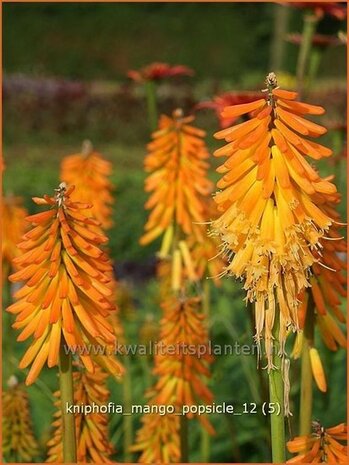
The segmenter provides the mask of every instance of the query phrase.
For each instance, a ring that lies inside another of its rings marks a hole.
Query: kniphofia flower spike
[[[75,414],[76,435],[77,449],[77,459],[79,463],[85,463],[89,462],[100,463],[113,463],[110,458],[115,451],[108,439],[108,414],[99,412],[95,410],[90,413],[85,415],[82,410]],[[108,375],[97,366],[94,373],[88,373],[80,364],[75,364],[76,370],[73,375],[74,385],[74,405],[79,406],[96,406],[107,405],[110,394],[106,382]],[[55,418],[52,425],[55,429],[52,438],[47,442],[48,450],[48,455],[47,462],[59,463],[63,462],[62,431],[61,406],[60,393],[58,390],[55,394],[57,411],[54,416]]]
[[[75,189],[71,194],[71,200],[92,204],[91,214],[100,222],[103,229],[109,229],[112,225],[112,208],[113,198],[112,194],[113,186],[110,180],[112,169],[111,163],[102,157],[102,155],[94,150],[91,142],[86,140],[83,144],[81,153],[66,156],[62,161],[60,179],[70,185],[75,185]]]
[[[32,462],[39,454],[39,445],[34,436],[29,406],[28,396],[23,384],[19,384],[16,376],[11,376],[8,382],[8,390],[2,392],[2,448],[4,455],[8,462]]]
[[[192,297],[180,301],[177,297],[169,295],[162,305],[164,315],[161,322],[160,340],[165,352],[156,355],[155,360],[154,374],[158,376],[158,380],[154,387],[148,394],[151,398],[148,405],[173,405],[177,413],[181,412],[183,405],[211,404],[213,397],[211,392],[206,385],[207,380],[210,376],[209,366],[212,361],[212,356],[208,350],[208,335],[205,323],[205,316],[201,310],[200,298]],[[179,442],[179,430],[180,426],[179,417],[174,414],[160,415],[156,413],[142,416],[142,426],[137,433],[136,445],[132,446],[132,450],[141,454],[138,460],[141,463],[159,463],[178,462],[180,455]],[[214,434],[214,430],[206,416],[200,415],[198,419],[210,434]],[[189,353],[188,348],[199,347],[203,348],[206,344],[206,351],[202,357],[198,357],[198,353]],[[170,355],[166,353],[167,348],[176,348],[175,355]],[[187,418],[194,418],[193,414],[189,414]],[[162,273],[166,268],[166,264],[163,265]],[[169,283],[167,283],[168,290],[170,290]]]
[[[347,443],[347,426],[343,423],[330,428],[325,428],[317,421],[313,421],[313,433],[307,436],[296,437],[287,443],[288,452],[299,454],[286,462],[289,463],[296,464],[307,463],[319,463],[344,464],[348,464],[347,445],[342,444],[343,442]]]
[[[304,115],[320,115],[324,113],[324,108],[296,101],[297,93],[279,89],[274,72],[267,76],[266,96],[251,103],[227,107],[222,115],[231,117],[249,113],[253,116],[247,121],[216,133],[216,139],[224,139],[228,144],[214,152],[216,157],[225,156],[229,159],[217,170],[224,175],[217,185],[222,190],[214,197],[222,216],[213,222],[213,233],[220,235],[230,262],[224,271],[244,280],[244,288],[247,292],[247,299],[255,303],[256,340],[258,344],[264,334],[266,352],[268,359],[268,369],[272,368],[271,354],[272,346],[272,333],[277,303],[280,309],[280,325],[279,338],[282,354],[288,329],[299,330],[297,310],[299,306],[298,296],[309,284],[309,273],[311,265],[322,262],[317,258],[322,248],[320,241],[334,221],[322,205],[337,196],[336,187],[328,180],[322,179],[306,160],[305,155],[317,160],[332,155],[331,150],[306,138],[320,136],[326,132],[325,128],[306,119]]]
[[[307,320],[318,328],[325,344],[330,350],[335,351],[340,347],[346,349],[346,338],[339,324],[345,324],[346,319],[340,307],[342,300],[346,295],[345,285],[346,281],[345,273],[346,265],[343,255],[346,251],[346,242],[339,232],[338,227],[340,218],[335,209],[335,203],[339,203],[339,195],[337,201],[323,206],[331,217],[336,219],[338,223],[331,226],[325,237],[320,239],[321,249],[316,252],[318,260],[321,261],[322,266],[316,262],[312,265],[310,281],[311,287],[306,289],[299,298],[301,302],[298,312],[299,327],[303,330]],[[310,358],[314,379],[319,389],[324,392],[328,389],[319,351],[314,346],[315,342],[312,334],[310,342]],[[295,358],[299,357],[303,344],[304,335],[301,331],[297,336],[293,354]]]
[[[145,233],[140,241],[142,245],[146,245],[159,236],[169,230],[174,221],[186,235],[194,234],[202,236],[201,229],[196,227],[195,223],[205,223],[203,199],[211,192],[213,187],[207,176],[208,165],[207,160],[209,155],[203,139],[205,132],[189,124],[194,120],[193,116],[184,117],[182,111],[178,109],[173,112],[172,118],[162,114],[159,124],[159,129],[152,134],[153,141],[148,144],[149,152],[145,160],[145,170],[150,173],[146,180],[145,191],[151,193],[145,207],[152,210],[145,226]]]
[[[9,277],[12,282],[26,282],[15,294],[17,301],[7,309],[17,317],[12,327],[23,330],[16,340],[23,341],[31,337],[34,339],[20,362],[20,368],[31,367],[25,383],[30,384],[34,382],[46,361],[49,367],[57,366],[61,341],[80,357],[87,370],[94,372],[94,363],[87,349],[87,344],[101,345],[105,348],[114,343],[115,337],[112,326],[106,319],[115,308],[110,299],[112,292],[110,285],[112,265],[105,251],[100,246],[108,240],[99,230],[99,222],[85,214],[89,205],[72,201],[70,197],[75,186],[68,187],[62,182],[53,197],[46,195],[42,198],[33,198],[35,204],[48,206],[48,210],[27,217],[33,228],[23,236],[23,241],[17,245],[22,253],[15,261],[18,271]],[[99,355],[116,377],[122,373],[122,367],[111,357]]]

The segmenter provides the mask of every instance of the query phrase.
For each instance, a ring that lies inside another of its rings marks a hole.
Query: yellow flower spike
[[[15,260],[18,271],[9,277],[12,282],[27,281],[15,294],[16,302],[6,310],[17,315],[13,327],[22,330],[18,340],[25,340],[31,337],[32,341],[20,363],[21,368],[31,367],[26,380],[26,384],[32,384],[38,376],[45,363],[52,367],[58,363],[58,351],[62,337],[69,348],[79,356],[88,370],[93,371],[93,362],[86,349],[89,344],[98,344],[107,352],[107,348],[115,342],[115,335],[112,325],[107,321],[107,317],[116,309],[111,298],[112,265],[105,251],[99,247],[106,242],[97,221],[83,213],[89,205],[72,201],[70,196],[74,189],[61,183],[53,197],[46,196],[36,203],[48,206],[49,210],[27,217],[27,221],[32,223],[33,227],[23,237],[23,241],[17,245],[23,253]],[[106,365],[110,366],[115,376],[120,376],[124,370],[116,360],[111,361],[107,353],[103,358]],[[84,235],[80,234],[81,228],[85,231]],[[38,259],[33,258],[39,252]]]
[[[101,154],[95,151],[90,141],[84,141],[82,148],[81,153],[66,156],[62,161],[60,179],[64,182],[75,185],[75,190],[71,196],[71,200],[89,203],[93,204],[92,211],[93,215],[101,224],[104,229],[108,229],[112,227],[112,211],[111,206],[113,202],[113,198],[112,194],[113,186],[110,180],[112,169],[111,163],[103,158]]]
[[[297,311],[299,304],[298,296],[308,287],[311,267],[317,264],[322,246],[322,238],[327,235],[337,220],[325,205],[331,199],[337,196],[336,189],[329,179],[322,179],[303,157],[308,156],[317,159],[331,155],[330,150],[305,138],[318,137],[326,132],[326,128],[305,119],[303,115],[324,113],[323,108],[295,101],[298,93],[278,89],[275,74],[271,72],[267,78],[266,97],[250,103],[225,108],[222,115],[235,117],[249,113],[249,120],[218,132],[215,137],[226,141],[227,145],[217,150],[215,156],[224,156],[228,159],[223,165],[223,178],[216,184],[221,190],[214,197],[221,215],[212,222],[212,233],[220,236],[230,263],[224,268],[226,273],[244,279],[248,300],[259,304],[256,314],[257,340],[262,337],[262,330],[267,343],[268,366],[271,366],[271,348],[273,341],[271,334],[274,323],[274,293],[281,312],[280,342],[282,347],[288,329],[299,330]],[[262,307],[266,313],[265,318],[261,318]]]
[[[38,443],[34,436],[30,414],[28,396],[24,386],[18,382],[15,376],[11,376],[8,382],[9,389],[2,391],[2,448],[4,456],[8,461],[15,462],[33,462],[36,457],[40,454]]]
[[[82,408],[88,406],[96,409],[85,415],[82,410],[75,414],[76,435],[77,449],[77,459],[79,463],[93,462],[98,463],[113,463],[110,457],[115,452],[113,447],[108,440],[108,414],[96,411],[101,405],[108,405],[108,401],[110,394],[106,383],[108,375],[102,371],[100,367],[96,366],[94,373],[88,373],[82,366],[75,364],[75,371],[73,375],[74,383],[74,405]],[[61,411],[60,392],[55,392],[57,411],[54,416],[53,426],[54,430],[53,435],[47,444],[48,450],[48,457],[46,462],[53,463],[59,463],[63,462],[62,432]]]

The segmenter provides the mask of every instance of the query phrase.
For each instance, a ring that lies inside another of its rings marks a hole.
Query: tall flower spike
[[[131,447],[131,451],[138,452],[142,452],[138,459],[138,463],[143,463],[147,464],[152,463],[160,464],[177,463],[180,461],[180,440],[179,433],[180,423],[179,416],[173,415],[162,415],[150,414],[142,416],[142,426],[137,432],[136,444]]]
[[[204,217],[204,199],[213,189],[212,183],[207,179],[208,159],[209,155],[203,140],[205,132],[189,124],[194,120],[194,116],[184,117],[182,111],[178,109],[173,112],[172,118],[164,115],[160,118],[159,129],[152,134],[153,141],[148,144],[149,152],[145,160],[145,170],[150,173],[145,184],[145,190],[152,194],[145,205],[146,209],[152,209],[145,227],[145,232],[140,241],[142,245],[146,245],[165,232],[164,239],[166,242],[167,235],[171,235],[171,228],[175,222],[185,235],[193,234],[203,239],[203,233],[196,223],[202,223],[206,221]]]
[[[305,290],[299,298],[301,302],[298,312],[298,316],[300,329],[304,329],[306,319],[317,327],[326,346],[332,351],[336,351],[338,347],[346,348],[346,338],[339,324],[347,321],[340,307],[341,299],[346,296],[345,284],[347,279],[344,274],[346,269],[346,263],[342,256],[346,251],[346,242],[339,232],[338,224],[334,223],[330,228],[326,236],[320,239],[321,249],[315,252],[319,261],[314,263],[312,267],[312,275],[310,279],[311,287]],[[326,381],[320,355],[315,347],[310,348],[310,358],[314,379],[319,389],[323,392],[327,390]],[[328,214],[338,222],[340,218],[335,209],[335,203],[339,202],[339,195],[337,201],[322,205]],[[295,358],[299,357],[303,344],[304,337],[303,333],[298,333],[293,354]],[[315,342],[313,336],[309,342],[312,347]]]
[[[30,414],[28,396],[23,385],[19,384],[15,376],[11,376],[8,382],[9,389],[2,392],[2,416],[3,428],[2,447],[4,455],[8,462],[33,462],[35,458],[39,455],[39,446],[34,436]]]
[[[111,204],[113,203],[113,198],[112,194],[113,186],[110,180],[112,169],[111,163],[103,158],[101,154],[95,151],[90,141],[84,141],[82,148],[81,153],[70,155],[63,159],[61,165],[61,172],[60,176],[61,180],[69,184],[75,185],[75,190],[71,196],[71,200],[89,203],[93,204],[92,211],[93,216],[99,221],[104,229],[109,229],[113,223],[111,218],[112,214]]]
[[[89,414],[85,414],[81,412],[75,414],[76,435],[77,449],[77,459],[79,463],[93,462],[96,463],[106,463],[111,464],[110,456],[115,452],[113,447],[108,440],[108,415],[97,411],[93,411]],[[94,373],[88,373],[82,366],[77,366],[77,371],[73,373],[74,383],[74,405],[84,408],[86,406],[97,406],[99,407],[108,403],[109,393],[106,382],[108,375],[97,366]],[[46,461],[52,463],[63,463],[62,430],[61,409],[60,392],[55,392],[57,411],[54,416],[53,426],[55,429],[53,436],[47,443],[48,449],[48,457]]]
[[[89,205],[71,201],[70,196],[75,186],[66,187],[65,183],[61,183],[54,197],[34,198],[36,204],[49,206],[49,210],[27,217],[33,228],[23,236],[23,241],[18,246],[22,253],[15,261],[18,271],[9,277],[12,282],[26,282],[15,294],[17,301],[6,310],[17,316],[13,327],[22,331],[16,340],[23,341],[31,337],[34,339],[20,362],[20,368],[31,367],[25,383],[30,384],[34,382],[46,361],[48,366],[52,367],[58,364],[61,338],[69,348],[79,356],[87,369],[93,373],[94,365],[87,349],[87,344],[107,346],[115,342],[114,330],[106,318],[116,309],[110,299],[112,292],[110,285],[112,265],[106,253],[99,247],[108,240],[98,229],[99,222],[84,214]],[[110,366],[116,376],[121,374],[122,368],[117,362],[105,356],[105,363]]]
[[[253,116],[247,121],[216,133],[216,139],[225,139],[228,144],[215,152],[215,157],[227,156],[228,160],[217,170],[224,175],[217,185],[222,190],[214,197],[222,216],[213,222],[213,232],[221,236],[230,262],[224,271],[244,280],[248,300],[255,302],[256,338],[258,344],[264,335],[269,370],[272,366],[272,332],[277,303],[280,309],[280,322],[279,341],[283,352],[288,328],[299,329],[297,314],[299,304],[298,297],[303,289],[309,285],[309,269],[317,260],[321,245],[320,241],[333,222],[331,215],[320,206],[337,195],[335,186],[329,181],[321,178],[305,159],[306,155],[314,159],[331,156],[331,150],[306,138],[320,136],[326,132],[325,128],[304,118],[304,115],[320,115],[324,113],[324,108],[296,101],[297,93],[278,89],[275,73],[270,73],[267,78],[266,97],[247,104],[226,107],[222,115],[231,117],[249,113]]]
[[[148,394],[152,396],[149,405],[173,405],[179,414],[182,410],[183,405],[211,404],[213,398],[212,394],[205,384],[205,380],[210,376],[209,365],[212,361],[212,357],[208,351],[208,335],[204,320],[204,315],[200,310],[200,300],[197,296],[181,300],[169,295],[162,305],[164,316],[161,322],[161,330],[160,339],[164,352],[156,353],[154,373],[158,376],[158,381],[153,389]],[[177,462],[179,458],[179,417],[173,414],[169,414],[164,416],[156,414],[145,414],[142,419],[143,424],[137,435],[136,443],[131,450],[137,452],[141,452],[139,463],[160,463]],[[214,430],[207,418],[201,414],[198,419],[210,434],[214,434]],[[187,350],[194,347],[204,349],[201,357]],[[168,348],[176,348],[175,355],[170,355],[166,352]],[[188,414],[188,418],[194,418],[193,414]],[[163,283],[170,290],[169,283]],[[161,273],[165,272],[162,267]],[[165,282],[168,277],[164,276]]]
[[[325,428],[317,421],[313,421],[313,433],[307,436],[296,437],[287,443],[288,450],[292,453],[297,453],[299,454],[286,462],[289,463],[296,464],[307,463],[319,463],[344,464],[348,464],[347,445],[342,444],[343,442],[347,443],[347,426],[343,423],[330,428]]]
[[[27,214],[26,210],[22,207],[22,200],[18,197],[10,196],[2,197],[2,256],[3,280],[7,279],[7,277],[12,267],[12,261],[19,253],[17,245],[25,231],[26,225],[25,218]]]

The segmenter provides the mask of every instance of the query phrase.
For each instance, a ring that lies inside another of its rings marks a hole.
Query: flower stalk
[[[145,89],[146,93],[147,107],[149,126],[151,131],[155,131],[156,127],[157,127],[158,113],[157,107],[156,90],[156,85],[154,81],[149,80],[145,82]]]
[[[314,306],[314,302],[311,294],[308,301],[308,308],[304,328],[304,334],[301,359],[301,385],[300,408],[299,431],[300,436],[311,434],[312,409],[313,395],[313,380],[310,356],[310,349],[313,345],[314,331],[314,310],[309,307]]]
[[[61,396],[62,429],[63,457],[64,463],[74,463],[77,461],[76,446],[75,421],[74,414],[67,411],[67,405],[74,405],[74,395],[73,382],[72,365],[71,354],[66,354],[64,346],[65,342],[63,338],[60,349],[59,366],[59,377]]]
[[[304,81],[306,74],[309,58],[311,53],[312,41],[313,37],[315,33],[317,24],[319,19],[316,15],[310,14],[304,14],[304,22],[302,34],[302,41],[300,47],[297,64],[297,69],[296,73],[297,77],[297,86],[299,95],[301,96],[303,92],[304,88]]]
[[[180,440],[181,462],[184,463],[188,463],[189,459],[188,446],[188,419],[185,414],[180,417]]]
[[[274,369],[269,371],[269,393],[270,407],[274,410],[270,413],[271,431],[272,457],[272,463],[284,463],[286,459],[285,450],[285,435],[284,412],[284,383],[282,373],[282,357],[280,357],[278,353],[279,349],[278,337],[279,327],[279,322],[278,313],[276,313],[273,331],[273,336],[275,339],[273,350],[273,359]]]

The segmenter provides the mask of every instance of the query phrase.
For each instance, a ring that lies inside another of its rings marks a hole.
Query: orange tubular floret
[[[254,102],[249,103],[245,104],[231,106],[225,107],[221,115],[223,117],[235,117],[254,111],[259,110],[263,107],[265,106],[265,99],[261,99]]]
[[[297,92],[292,92],[277,88],[278,89],[273,89],[272,92],[273,96],[277,97],[281,99],[290,100],[294,100],[296,99],[298,95]]]

